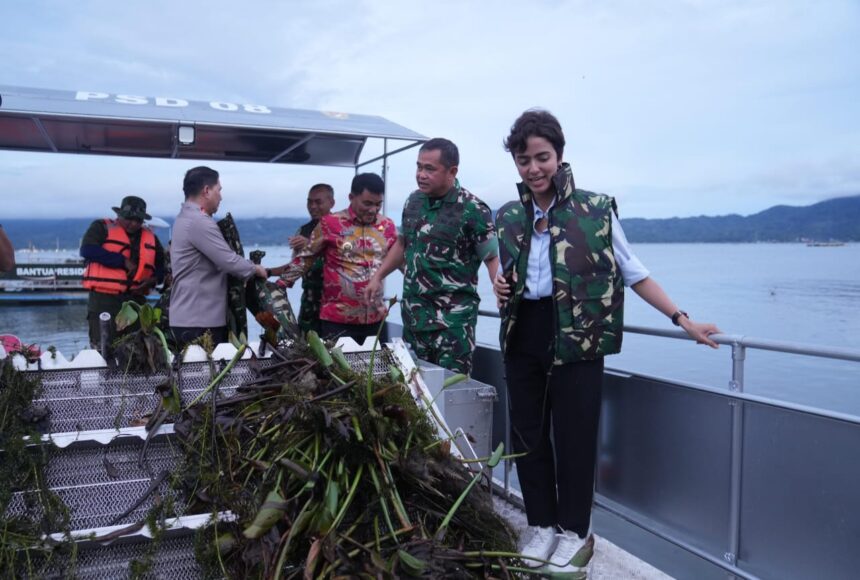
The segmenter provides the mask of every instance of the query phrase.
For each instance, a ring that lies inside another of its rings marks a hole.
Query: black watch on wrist
[[[680,326],[679,320],[681,316],[685,317],[685,318],[689,319],[689,315],[684,311],[680,310],[678,310],[671,316],[671,320],[674,326]]]

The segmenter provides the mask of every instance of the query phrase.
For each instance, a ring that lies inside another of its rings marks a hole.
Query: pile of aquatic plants
[[[417,406],[397,372],[380,378],[353,372],[337,348],[330,351],[313,332],[306,340],[273,349],[275,363],[259,368],[258,377],[244,384],[233,396],[195,401],[184,409],[174,428],[185,449],[182,484],[196,511],[223,515],[198,534],[195,552],[206,574],[234,578],[424,577],[441,578],[507,577],[523,569],[516,567],[515,538],[507,523],[493,511],[488,491],[477,483],[480,478],[450,454],[450,441],[440,440],[425,413]],[[501,446],[490,460],[493,465],[501,454]]]
[[[112,344],[112,356],[108,358],[109,364],[114,363],[124,372],[150,374],[168,368],[171,355],[166,337],[160,327],[162,315],[161,309],[147,304],[142,305],[132,301],[126,301],[115,319],[116,328],[120,335]]]
[[[37,445],[49,418],[47,409],[33,403],[41,391],[41,382],[14,368],[11,358],[0,360],[0,578],[37,577],[40,569],[56,555],[56,546],[45,539],[45,534],[53,532],[65,532],[68,539],[70,518],[68,508],[57,495],[48,488],[44,475],[50,449],[49,444]],[[14,492],[30,491],[25,498],[28,510],[24,515],[12,516],[7,512]],[[69,564],[74,564],[74,544],[67,541],[65,546],[73,552]]]

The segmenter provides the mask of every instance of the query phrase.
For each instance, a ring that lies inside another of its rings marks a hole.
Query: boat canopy
[[[155,97],[88,91],[51,90],[0,85],[0,150],[92,154],[163,158],[225,160],[348,167],[357,167],[423,143],[426,137],[381,117],[334,112],[279,108],[252,103],[217,101],[195,101],[171,96]],[[367,139],[384,140],[384,155],[364,162],[358,161]],[[394,151],[388,152],[388,140],[407,142]]]

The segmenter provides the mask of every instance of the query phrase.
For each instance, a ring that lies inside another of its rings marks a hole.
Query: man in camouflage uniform
[[[308,272],[302,277],[302,292],[299,316],[299,327],[304,335],[311,329],[320,334],[320,311],[323,289],[323,267],[324,259],[319,257]],[[334,204],[334,192],[331,185],[323,183],[312,185],[309,191],[307,201],[307,207],[311,220],[300,227],[297,234],[289,238],[289,246],[297,253],[306,247],[313,231],[323,216],[330,214]]]
[[[491,212],[487,205],[460,185],[456,178],[459,161],[458,149],[450,140],[437,138],[426,142],[419,151],[416,177],[418,189],[410,195],[404,208],[399,239],[368,285],[365,294],[367,300],[379,298],[384,277],[396,268],[405,266],[402,307],[404,338],[414,349],[418,357],[451,370],[469,374],[475,345],[475,329],[480,299],[477,292],[478,271],[482,262],[486,265],[492,280],[498,269],[498,247]]]

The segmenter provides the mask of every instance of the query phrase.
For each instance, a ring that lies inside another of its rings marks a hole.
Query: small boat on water
[[[84,271],[84,262],[79,259],[69,258],[63,261],[56,260],[48,262],[29,262],[19,263],[9,272],[0,273],[0,303],[23,303],[69,301],[87,300],[87,292],[82,285],[82,278]]]
[[[16,266],[9,272],[0,272],[0,304],[31,304],[86,301],[88,292],[82,285],[85,263],[75,250],[61,250],[58,245],[57,250],[41,250],[32,247],[16,252]],[[160,218],[154,217],[146,222],[147,226],[154,228],[170,228],[170,223]],[[159,294],[153,294],[148,299],[157,300]]]
[[[69,303],[74,302],[85,302],[88,298],[88,292],[82,285],[82,279],[85,268],[85,263],[81,259],[70,258],[64,261],[18,263],[10,272],[0,273],[0,305]],[[154,292],[146,298],[150,301],[156,301],[160,295]]]

